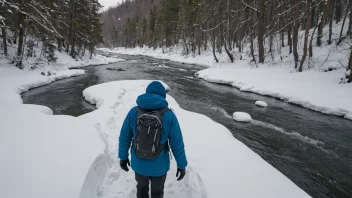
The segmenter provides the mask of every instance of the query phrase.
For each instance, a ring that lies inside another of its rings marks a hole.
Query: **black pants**
[[[158,177],[151,177],[145,176],[135,173],[135,178],[137,182],[137,198],[149,198],[149,180],[151,184],[151,198],[163,198],[164,192],[164,186],[166,178],[166,174],[162,176]]]

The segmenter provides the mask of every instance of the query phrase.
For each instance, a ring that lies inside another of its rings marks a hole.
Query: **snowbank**
[[[287,197],[297,198],[310,197],[282,174],[266,162],[242,143],[234,138],[230,132],[223,126],[213,121],[209,118],[203,115],[183,110],[172,97],[168,95],[167,100],[170,106],[178,117],[183,133],[189,165],[187,168],[187,174],[184,180],[180,182],[176,181],[175,173],[177,168],[174,159],[172,162],[171,169],[167,178],[165,192],[165,197],[172,198],[204,198],[208,197],[213,198],[221,197],[225,198],[232,197],[266,197],[275,198]],[[97,104],[98,110],[84,115],[81,117],[95,124],[98,130],[102,132],[104,138],[108,146],[108,152],[110,156],[114,156],[115,160],[109,167],[109,173],[97,189],[92,189],[91,193],[95,194],[98,192],[100,196],[110,198],[130,198],[135,197],[136,192],[135,187],[134,175],[131,171],[127,173],[121,170],[117,161],[118,141],[119,133],[122,123],[130,108],[136,105],[135,101],[138,95],[144,93],[146,87],[151,81],[120,81],[107,83],[94,86],[87,88],[83,93],[86,100],[93,104]]]
[[[21,70],[13,66],[4,66],[0,65],[0,92],[1,90],[0,104],[6,102],[14,103],[18,104],[23,102],[19,94],[33,88],[51,83],[51,82],[62,79],[71,77],[85,74],[84,70],[68,70],[68,69],[52,72],[52,75],[48,76],[43,76],[39,70],[31,71],[27,71]]]
[[[1,161],[0,176],[0,197],[9,198],[25,197],[46,198],[60,198],[64,197],[71,198],[77,198],[80,194],[88,172],[96,159],[104,153],[105,145],[101,140],[97,131],[90,123],[82,119],[69,116],[52,116],[52,110],[44,106],[32,105],[24,105],[19,94],[31,88],[47,84],[53,81],[77,75],[85,74],[83,70],[60,70],[50,76],[43,76],[37,71],[28,71],[20,70],[12,66],[2,66],[0,68],[0,130],[1,134],[0,143],[0,157]],[[104,160],[107,161],[105,156]]]
[[[262,107],[267,107],[268,105],[266,102],[262,101],[257,101],[256,100],[255,105]]]
[[[163,53],[163,48],[159,48],[155,49],[144,46],[146,47],[138,48],[140,47],[134,48],[128,48],[120,47],[112,49],[113,50],[106,48],[100,48],[98,49],[104,51],[108,52],[124,54],[129,55],[139,55],[150,56],[155,58],[171,60],[172,61],[190,64],[200,65],[212,67],[214,66],[214,60],[210,51],[205,52],[200,56],[191,56],[193,55],[186,56],[182,55],[182,47],[178,46],[172,47],[174,48],[167,49],[167,51]],[[222,60],[227,60],[225,56]]]
[[[75,60],[70,57],[65,53],[61,53],[57,52],[56,54],[58,58],[57,62],[54,65],[54,67],[63,66],[61,67],[75,68],[84,67],[94,65],[104,65],[118,62],[125,61],[124,59],[120,59],[116,58],[108,57],[100,55],[95,55],[90,59],[89,57],[85,56],[80,59]]]
[[[236,112],[234,113],[233,114],[233,119],[239,122],[249,122],[253,119],[251,117],[248,113],[242,112]]]
[[[339,70],[328,72],[307,71],[302,73],[291,73],[287,72],[286,68],[276,67],[266,67],[253,69],[244,67],[240,67],[238,68],[233,68],[209,69],[203,70],[197,73],[198,77],[210,82],[225,84],[228,84],[243,91],[256,93],[258,94],[270,96],[326,114],[332,114],[345,117],[345,118],[350,119],[352,115],[352,105],[349,105],[350,98],[352,98],[352,88],[351,84],[338,84],[339,79],[343,76],[344,72],[343,70]]]

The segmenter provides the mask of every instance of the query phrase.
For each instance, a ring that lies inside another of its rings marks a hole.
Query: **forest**
[[[0,0],[0,10],[1,46],[0,55],[9,60],[19,68],[23,67],[23,60],[30,57],[38,57],[38,61],[43,59],[47,62],[55,62],[57,58],[55,56],[55,51],[65,51],[73,58],[77,58],[89,52],[91,57],[94,52],[96,45],[103,42],[101,34],[101,24],[99,20],[100,15],[99,11],[101,6],[98,0]],[[40,48],[40,54],[36,54],[35,48]]]
[[[274,51],[278,52],[282,47],[289,46],[289,54],[293,54],[296,69],[301,73],[305,61],[314,55],[313,45],[319,47],[326,44],[340,46],[342,42],[350,43],[352,23],[350,19],[352,14],[351,9],[352,1],[347,0],[220,0],[128,0],[115,7],[111,8],[102,14],[101,20],[104,24],[103,33],[106,43],[112,47],[123,47],[132,48],[146,46],[155,48],[168,47],[178,44],[183,45],[183,54],[199,55],[205,50],[212,50],[215,61],[219,62],[215,52],[227,54],[230,61],[234,63],[236,52],[241,52],[248,47],[254,64],[264,63],[267,54]],[[343,23],[338,39],[332,39],[332,27],[338,23]],[[304,40],[303,53],[298,55],[298,39]],[[329,39],[323,39],[323,27],[329,27]],[[348,72],[352,70],[351,54],[346,68]],[[304,31],[304,38],[298,38],[299,31]],[[313,38],[313,34],[318,35]],[[276,43],[280,43],[279,47]]]

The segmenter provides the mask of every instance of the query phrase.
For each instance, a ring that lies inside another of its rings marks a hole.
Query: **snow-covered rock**
[[[242,122],[249,122],[253,119],[251,117],[248,113],[242,112],[237,112],[233,113],[233,118],[235,121]]]
[[[266,102],[262,101],[257,101],[256,100],[255,105],[262,107],[267,107],[268,105]]]

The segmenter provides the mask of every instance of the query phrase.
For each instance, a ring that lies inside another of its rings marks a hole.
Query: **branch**
[[[258,10],[253,7],[251,7],[251,6],[247,4],[242,0],[242,2],[245,6],[250,8],[255,11],[258,12]]]

